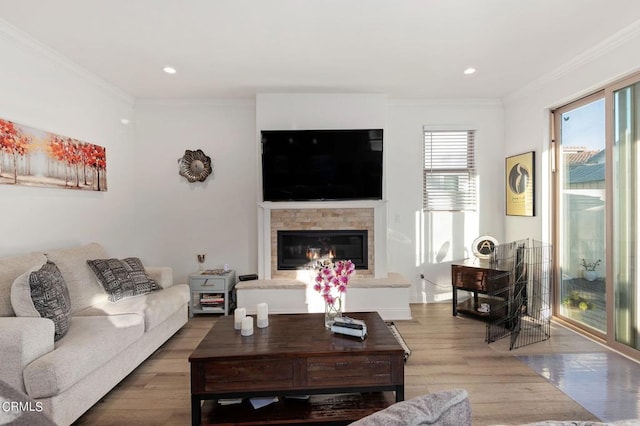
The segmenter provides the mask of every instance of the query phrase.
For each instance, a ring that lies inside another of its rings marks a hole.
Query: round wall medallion
[[[486,235],[477,238],[473,241],[472,246],[472,250],[475,256],[481,259],[488,259],[492,255],[495,250],[496,246],[498,245],[498,241],[493,237]]]
[[[195,151],[186,150],[184,156],[178,160],[179,166],[179,174],[184,177],[190,182],[194,182],[198,181],[203,182],[212,173],[211,158],[204,154],[202,150],[199,149]]]

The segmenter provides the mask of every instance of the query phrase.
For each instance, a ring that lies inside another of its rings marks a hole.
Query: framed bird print
[[[532,151],[506,158],[506,215],[519,216],[535,216],[535,172],[534,168],[535,164],[535,152]]]

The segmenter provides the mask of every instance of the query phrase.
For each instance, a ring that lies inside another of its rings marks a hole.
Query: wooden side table
[[[207,273],[206,271],[201,273],[194,273],[189,275],[189,283],[191,295],[190,300],[190,317],[194,314],[213,313],[228,315],[229,313],[231,292],[236,283],[236,274],[234,270],[230,270],[223,273]]]
[[[452,312],[455,317],[458,312],[488,319],[502,318],[509,312],[505,307],[508,295],[505,291],[508,291],[510,272],[493,268],[487,261],[475,260],[451,265],[453,295],[452,300]],[[468,291],[473,293],[472,299],[458,304],[457,294],[458,290]],[[490,307],[489,312],[479,312],[481,303],[488,303]]]

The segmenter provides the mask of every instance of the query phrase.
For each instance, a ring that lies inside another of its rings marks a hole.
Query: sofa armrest
[[[43,355],[54,350],[54,323],[51,319],[32,317],[0,317],[0,348],[2,348],[2,362],[0,362],[0,379],[7,383],[14,388],[23,392],[25,391],[23,376],[24,367]]]
[[[146,266],[145,269],[146,273],[153,279],[163,288],[171,287],[173,284],[173,275],[172,268],[170,267]]]

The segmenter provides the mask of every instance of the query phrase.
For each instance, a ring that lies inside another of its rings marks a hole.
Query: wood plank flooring
[[[510,425],[545,420],[597,420],[596,417],[518,359],[515,355],[604,352],[603,347],[558,325],[552,324],[551,339],[510,351],[508,338],[489,344],[485,343],[485,324],[473,318],[461,316],[452,317],[450,304],[415,304],[411,306],[413,320],[394,322],[412,351],[405,368],[405,398],[408,399],[425,393],[454,388],[464,388],[469,392],[473,413],[474,425]],[[216,316],[196,316],[163,346],[75,423],[77,425],[190,425],[190,389],[188,357],[216,320]]]

